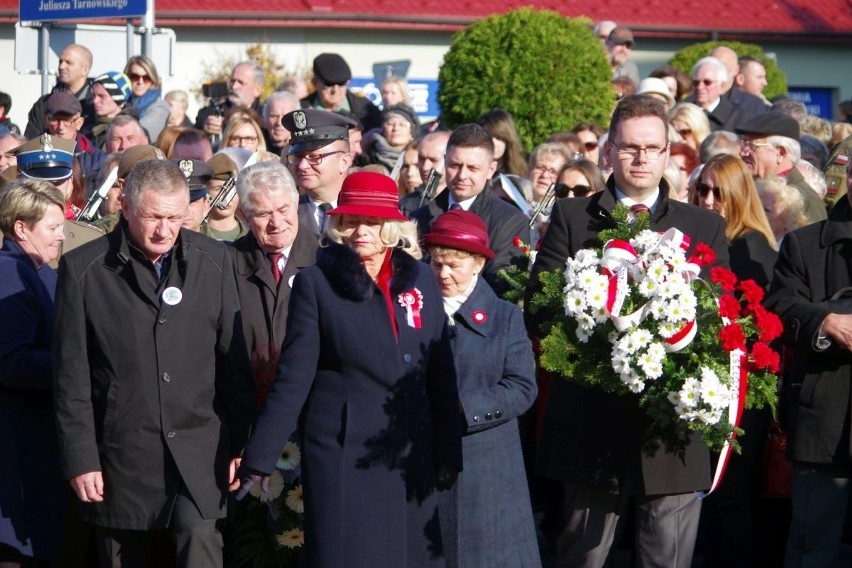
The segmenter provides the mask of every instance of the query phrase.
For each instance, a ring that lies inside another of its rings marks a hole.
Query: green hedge
[[[767,84],[763,91],[765,98],[770,99],[776,95],[787,95],[787,81],[786,76],[779,68],[775,61],[767,56],[759,45],[744,43],[733,41],[711,41],[691,45],[677,52],[668,63],[689,75],[695,63],[700,59],[708,55],[711,50],[719,46],[725,46],[730,48],[740,56],[751,55],[759,58],[765,63]]]
[[[504,108],[513,115],[522,142],[527,152],[555,132],[568,130],[579,122],[592,122],[607,127],[616,96],[610,84],[611,71],[607,59],[599,41],[592,32],[587,19],[568,19],[553,11],[541,11],[525,8],[478,21],[455,35],[440,69],[438,98],[442,119],[450,128],[476,120],[480,115],[494,107]]]

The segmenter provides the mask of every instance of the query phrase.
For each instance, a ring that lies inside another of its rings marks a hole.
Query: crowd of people
[[[613,112],[609,125],[582,123],[542,140],[527,155],[511,113],[497,107],[448,132],[439,120],[421,125],[402,77],[383,81],[381,108],[348,89],[352,71],[341,54],[323,53],[314,59],[310,84],[292,76],[263,101],[264,69],[250,60],[233,66],[226,94],[187,118],[188,98],[181,90],[162,94],[162,80],[149,57],[133,56],[123,69],[91,77],[92,53],[76,43],[62,49],[56,87],[32,105],[23,137],[12,123],[0,125],[0,319],[10,322],[0,333],[0,566],[224,566],[222,524],[230,499],[265,490],[287,440],[298,439],[303,458],[304,544],[298,561],[305,566],[543,566],[605,566],[623,541],[639,566],[832,566],[839,555],[852,471],[849,405],[852,351],[851,188],[852,104],[842,103],[837,123],[811,116],[800,102],[766,99],[764,62],[720,46],[699,60],[688,75],[664,65],[642,79],[630,55],[636,41],[631,29],[602,21],[593,27],[612,66]],[[747,410],[742,454],[732,457],[721,489],[703,501],[694,495],[711,485],[711,454],[703,443],[647,452],[638,402],[545,374],[537,366],[534,349],[545,313],[532,313],[499,298],[508,286],[499,271],[535,250],[526,303],[541,289],[537,274],[558,269],[611,225],[617,203],[649,216],[652,230],[678,229],[715,250],[716,263],[761,286],[787,329],[779,416]],[[793,476],[788,499],[764,496],[764,442],[771,427],[786,430]],[[0,94],[3,117],[12,104]]]

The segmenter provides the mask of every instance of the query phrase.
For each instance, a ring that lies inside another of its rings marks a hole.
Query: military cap
[[[798,141],[800,136],[800,127],[798,121],[781,111],[770,111],[752,118],[736,129],[736,134],[741,134],[763,136],[781,136],[793,139]]]
[[[17,168],[20,176],[51,181],[60,181],[71,177],[75,146],[77,142],[57,137],[53,137],[49,134],[44,134],[6,152],[7,157],[15,156],[17,160]]]
[[[352,76],[350,68],[344,59],[338,53],[322,53],[315,58],[313,62],[313,71],[315,75],[327,85],[331,85],[335,84],[340,85],[344,84],[350,80]]]
[[[213,169],[214,175],[212,179],[226,181],[231,177],[236,177],[240,170],[236,162],[228,155],[220,151],[219,153],[213,155],[207,163]]]
[[[49,117],[59,114],[73,116],[82,113],[82,108],[78,99],[72,94],[68,92],[57,92],[49,96],[46,105],[46,109],[45,113]]]
[[[190,201],[195,201],[207,196],[208,192],[207,183],[214,177],[214,171],[212,167],[204,161],[193,159],[175,159],[170,160],[177,165],[186,177],[189,188]]]
[[[286,114],[282,119],[282,124],[291,132],[291,139],[288,154],[307,152],[321,148],[337,140],[349,140],[349,129],[356,126],[356,122],[337,113],[314,109],[301,109]]]
[[[149,145],[133,146],[124,151],[119,161],[117,175],[118,178],[125,179],[136,165],[142,161],[158,159],[166,159],[165,155],[159,148]]]

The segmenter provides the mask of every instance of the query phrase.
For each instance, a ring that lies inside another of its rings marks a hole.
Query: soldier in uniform
[[[214,169],[204,161],[192,159],[174,159],[170,160],[177,165],[186,178],[189,188],[190,203],[182,224],[184,228],[197,232],[201,232],[201,224],[208,210],[210,199],[208,195],[208,182],[214,177]]]
[[[291,133],[291,141],[286,159],[301,195],[299,203],[299,222],[318,238],[326,222],[326,211],[337,206],[337,198],[352,161],[349,140],[349,130],[357,125],[354,120],[335,113],[311,109],[289,112],[281,121]]]

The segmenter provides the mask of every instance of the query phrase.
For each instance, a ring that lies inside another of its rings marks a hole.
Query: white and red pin
[[[423,296],[419,289],[415,288],[409,291],[401,293],[397,298],[401,306],[406,309],[406,320],[408,325],[419,330],[422,326],[421,312],[423,305]]]
[[[471,314],[471,318],[475,324],[482,324],[486,322],[488,318],[487,314],[481,310],[476,310]]]

